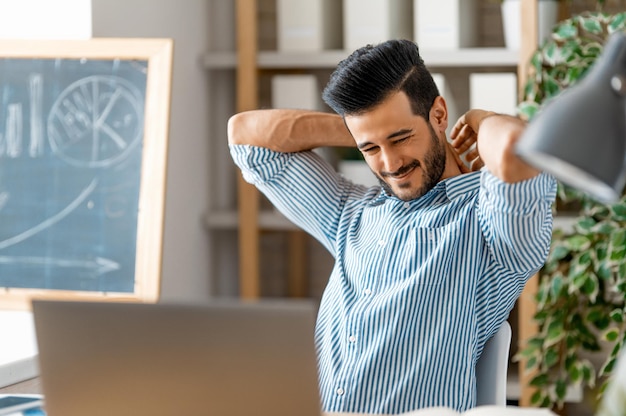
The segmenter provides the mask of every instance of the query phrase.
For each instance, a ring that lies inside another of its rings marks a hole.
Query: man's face
[[[394,94],[372,110],[360,115],[344,117],[346,124],[370,168],[377,177],[385,190],[403,200],[407,201],[421,197],[436,185],[442,178],[446,165],[446,148],[444,135],[438,136],[432,125],[422,117],[413,114],[408,97],[402,91]]]

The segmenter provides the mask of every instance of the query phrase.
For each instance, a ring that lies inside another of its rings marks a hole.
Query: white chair
[[[506,406],[506,392],[507,376],[511,338],[511,326],[506,320],[495,335],[486,342],[483,352],[476,365],[476,382],[477,396],[476,405],[497,405]]]

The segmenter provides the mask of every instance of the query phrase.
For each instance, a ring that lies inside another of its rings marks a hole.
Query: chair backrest
[[[511,338],[511,328],[509,322],[505,321],[496,334],[486,342],[483,352],[476,365],[476,376],[477,396],[476,405],[506,405],[506,392],[507,376]]]

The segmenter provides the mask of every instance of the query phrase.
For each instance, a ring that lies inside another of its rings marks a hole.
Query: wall
[[[211,263],[209,238],[203,220],[209,197],[209,158],[210,154],[209,143],[208,99],[209,95],[207,73],[199,63],[199,58],[209,47],[209,4],[206,0],[92,0],[93,37],[166,37],[174,39],[174,63],[172,91],[170,137],[169,148],[162,287],[163,299],[206,299],[212,292],[209,273]]]

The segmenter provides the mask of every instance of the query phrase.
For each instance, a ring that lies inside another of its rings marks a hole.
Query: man
[[[334,255],[336,262],[320,304],[316,330],[322,408],[325,412],[401,413],[423,407],[446,406],[462,411],[475,405],[475,365],[485,344],[509,314],[527,279],[541,267],[549,250],[552,226],[551,209],[556,189],[554,179],[528,166],[513,153],[513,146],[525,124],[517,118],[477,110],[466,113],[451,130],[451,144],[446,140],[447,109],[413,42],[400,40],[361,48],[339,64],[324,92],[324,99],[339,115],[297,110],[259,110],[238,114],[229,119],[229,139],[232,155],[247,180],[255,185],[289,218],[317,239]],[[356,146],[382,184],[368,189],[346,181],[310,149],[322,146]],[[475,165],[484,162],[485,168],[478,172],[467,173],[458,155],[467,152]]]

